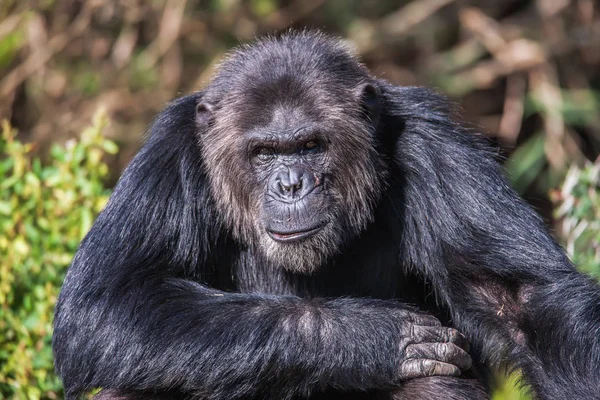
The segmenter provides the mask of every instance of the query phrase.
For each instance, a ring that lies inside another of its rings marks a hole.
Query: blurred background
[[[104,205],[114,183],[140,145],[146,126],[169,100],[202,88],[209,80],[217,63],[231,47],[263,34],[292,28],[314,27],[346,39],[375,74],[397,84],[430,86],[446,94],[461,106],[463,119],[496,143],[513,186],[543,215],[549,226],[581,269],[600,278],[600,5],[593,0],[333,0],[151,0],[78,1],[74,0],[0,0],[0,319],[0,399],[62,399],[61,386],[53,372],[50,344],[52,312],[64,273],[78,243]],[[527,394],[514,388],[515,377],[505,380],[494,396],[494,400],[527,399]]]

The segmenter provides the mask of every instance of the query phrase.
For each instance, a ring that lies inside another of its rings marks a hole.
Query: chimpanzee
[[[522,369],[526,381],[540,399],[600,398],[600,289],[592,280],[577,272],[531,208],[509,187],[489,145],[454,121],[452,109],[442,97],[424,88],[395,86],[370,74],[341,42],[318,32],[302,31],[267,37],[230,53],[206,89],[172,102],[155,120],[146,143],[122,175],[107,206],[81,244],[69,270],[57,305],[53,346],[57,371],[63,380],[67,398],[101,387],[100,399],[337,399],[487,399],[490,370],[504,363]]]

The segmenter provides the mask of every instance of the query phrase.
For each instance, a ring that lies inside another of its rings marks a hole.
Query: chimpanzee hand
[[[320,325],[327,327],[326,335],[322,332],[318,335],[327,339],[338,338],[327,343],[327,349],[331,350],[325,361],[333,364],[327,368],[339,371],[339,375],[335,374],[330,381],[332,386],[347,388],[353,390],[359,387],[393,389],[403,385],[406,380],[433,376],[454,377],[469,369],[472,363],[467,340],[455,329],[443,326],[438,319],[400,302],[387,300],[365,299],[332,299],[321,306],[313,300],[312,304],[317,307],[321,320]],[[354,339],[351,346],[347,346],[349,336]]]
[[[399,367],[398,378],[401,381],[414,378],[433,376],[457,376],[471,367],[472,361],[468,352],[469,346],[464,336],[455,329],[442,326],[439,320],[432,316],[414,312],[398,310],[400,322],[400,345],[401,359]]]

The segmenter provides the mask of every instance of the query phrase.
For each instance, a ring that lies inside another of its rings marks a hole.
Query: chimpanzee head
[[[222,64],[216,77],[206,90],[197,107],[197,122],[204,161],[214,199],[227,225],[238,240],[248,245],[258,246],[270,261],[293,271],[307,273],[313,271],[340,248],[351,236],[359,234],[373,217],[374,206],[380,196],[385,170],[375,144],[381,104],[377,83],[347,50],[337,42],[325,37],[315,43],[314,33],[267,39],[236,51]]]

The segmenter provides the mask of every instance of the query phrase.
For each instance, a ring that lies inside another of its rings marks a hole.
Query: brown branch
[[[92,14],[96,8],[100,6],[102,0],[94,0],[83,3],[85,4],[78,16],[66,32],[57,34],[49,40],[45,49],[34,52],[28,56],[26,60],[11,71],[5,77],[0,83],[0,97],[4,97],[8,96],[23,82],[30,76],[38,71],[56,54],[64,49],[68,43],[81,35],[88,29]]]

